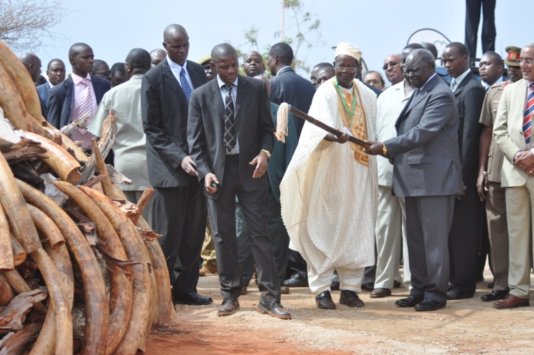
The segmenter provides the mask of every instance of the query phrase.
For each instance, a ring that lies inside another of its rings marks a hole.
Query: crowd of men
[[[370,298],[391,297],[392,289],[405,283],[410,295],[395,302],[398,307],[413,307],[418,311],[432,311],[445,307],[447,301],[473,297],[488,257],[493,277],[491,291],[480,298],[499,309],[528,306],[532,252],[532,205],[534,198],[534,154],[531,125],[534,108],[534,45],[507,48],[505,61],[494,51],[485,52],[475,74],[467,47],[460,42],[449,43],[440,55],[448,77],[436,74],[437,49],[429,43],[413,43],[385,58],[383,69],[390,87],[376,70],[362,74],[362,51],[352,43],[338,43],[332,63],[319,63],[312,69],[310,81],[297,74],[292,67],[294,56],[291,46],[281,41],[271,47],[266,62],[257,51],[245,53],[241,69],[236,49],[224,42],[213,47],[211,55],[196,63],[188,59],[189,37],[185,27],[173,23],[163,30],[163,50],[131,49],[124,62],[111,65],[96,59],[89,44],[75,43],[69,49],[70,75],[61,59],[53,59],[47,64],[46,78],[40,75],[41,61],[32,53],[21,58],[36,85],[44,116],[89,152],[92,140],[102,135],[103,122],[110,111],[116,114],[118,132],[113,147],[113,165],[133,182],[120,186],[134,203],[149,185],[156,191],[144,214],[160,238],[167,261],[175,304],[208,305],[214,300],[196,292],[200,274],[218,272],[222,299],[217,315],[228,316],[239,310],[239,297],[246,293],[254,273],[261,294],[257,311],[282,319],[291,319],[291,314],[282,306],[281,297],[290,287],[309,286],[319,309],[336,309],[331,291],[340,289],[339,305],[365,307],[359,296],[363,289],[371,291]],[[303,119],[307,114],[334,129],[328,131]],[[201,252],[209,263],[202,265]]]

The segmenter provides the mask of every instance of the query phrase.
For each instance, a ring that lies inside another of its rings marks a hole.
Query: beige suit
[[[503,91],[493,131],[496,142],[504,154],[504,158],[501,176],[501,184],[505,189],[509,239],[509,272],[508,281],[511,294],[518,297],[527,298],[530,284],[530,269],[532,253],[531,241],[532,237],[531,227],[534,220],[534,216],[531,212],[531,207],[534,207],[534,178],[529,176],[521,169],[514,166],[513,161],[514,155],[521,150],[527,150],[531,148],[526,143],[522,132],[523,114],[527,93],[527,81],[521,79],[515,83],[508,85]]]

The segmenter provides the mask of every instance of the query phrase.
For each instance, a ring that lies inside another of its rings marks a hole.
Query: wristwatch
[[[261,149],[261,151],[265,153],[267,156],[269,160],[271,156],[271,153],[266,149]]]
[[[388,154],[388,150],[385,144],[383,144],[382,149],[382,154],[385,156],[389,155]]]

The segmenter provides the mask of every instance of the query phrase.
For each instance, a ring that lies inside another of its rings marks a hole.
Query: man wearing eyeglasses
[[[532,123],[534,108],[534,43],[522,48],[520,55],[520,66],[523,78],[505,87],[499,104],[493,132],[495,139],[505,158],[502,166],[501,183],[505,190],[506,212],[509,240],[509,259],[508,284],[510,291],[506,298],[495,302],[494,307],[499,309],[529,306],[529,295],[532,248],[532,231],[534,220],[532,213],[534,193],[534,156],[532,132]]]
[[[376,211],[377,179],[375,158],[367,156],[360,146],[349,144],[337,144],[347,142],[348,135],[344,134],[338,138],[307,122],[305,122],[299,143],[281,183],[281,194],[282,216],[290,237],[293,248],[301,253],[308,265],[308,279],[311,292],[315,295],[317,307],[321,309],[336,309],[331,296],[331,281],[334,269],[338,271],[341,292],[339,303],[351,307],[364,307],[363,301],[359,298],[365,267],[374,264],[374,234],[373,230]],[[321,121],[364,140],[374,137],[374,124],[376,112],[376,95],[354,76],[360,68],[361,50],[350,43],[341,43],[336,47],[335,76],[318,87],[308,114]]]
[[[452,92],[436,74],[434,56],[426,49],[415,49],[406,58],[404,70],[406,78],[410,85],[417,88],[396,121],[397,136],[382,142],[375,142],[366,150],[370,154],[380,154],[389,157],[394,164],[393,177],[393,191],[396,196],[405,198],[407,239],[410,256],[411,286],[410,295],[395,302],[398,307],[414,307],[418,311],[433,311],[445,307],[447,300],[447,291],[449,274],[448,236],[453,217],[455,196],[462,191],[461,175],[458,142],[458,114]]]
[[[387,57],[384,61],[383,69],[387,78],[390,82],[392,86],[402,81],[403,81],[403,75],[401,65],[401,56],[398,54],[392,54]]]
[[[379,193],[378,198],[378,209],[375,232],[377,254],[376,273],[373,289],[370,295],[371,298],[380,298],[390,296],[396,279],[400,279],[399,270],[401,248],[403,244],[404,283],[409,283],[411,276],[409,266],[409,257],[405,239],[405,222],[404,199],[394,195],[392,191],[393,167],[387,158],[379,156],[377,161]],[[384,141],[397,136],[395,125],[396,120],[413,93],[414,89],[407,80],[403,80],[401,63],[414,48],[410,46],[404,48],[401,55],[394,54],[387,57],[384,62],[384,69],[389,80],[394,84],[379,96],[377,104],[376,141]],[[398,75],[399,71],[401,73],[400,82]]]

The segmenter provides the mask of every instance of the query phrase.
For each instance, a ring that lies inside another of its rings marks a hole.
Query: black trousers
[[[163,251],[165,255],[170,276],[174,296],[179,296],[184,293],[195,292],[199,276],[199,264],[201,259],[200,255],[205,234],[206,222],[206,200],[202,191],[203,183],[195,183],[188,187],[155,188],[152,219],[154,230],[162,235],[160,242]]]
[[[495,12],[496,0],[466,0],[466,11],[465,34],[465,45],[467,46],[472,63],[476,57],[478,28],[480,20],[481,10],[482,9],[483,20],[482,27],[481,39],[482,53],[495,50],[496,27],[495,26]]]
[[[453,286],[467,292],[474,292],[476,288],[476,284],[480,275],[479,258],[479,253],[481,242],[482,230],[483,206],[479,199],[475,185],[471,185],[466,187],[466,194],[460,199],[455,200],[454,216],[449,239],[450,267],[450,281]]]
[[[241,269],[238,256],[238,243],[236,235],[236,196],[238,198],[251,242],[250,246],[257,272],[259,289],[261,293],[261,302],[267,306],[280,301],[280,286],[274,261],[271,241],[268,236],[267,213],[268,191],[267,176],[255,180],[253,184],[243,184],[240,177],[238,156],[227,156],[225,166],[223,184],[219,187],[220,192],[216,200],[208,200],[208,210],[213,223],[216,227],[213,233],[214,243],[217,255],[217,262],[222,298],[227,299],[238,299],[241,289]]]

